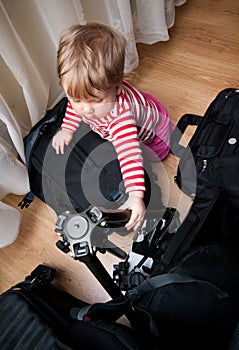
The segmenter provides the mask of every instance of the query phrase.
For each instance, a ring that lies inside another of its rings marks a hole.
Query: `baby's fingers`
[[[60,148],[60,153],[63,154],[64,154],[64,145],[65,147],[64,143],[60,145],[59,150]]]
[[[135,224],[134,227],[134,231],[138,231],[143,223],[143,219],[140,218]]]
[[[126,225],[125,226],[128,230],[135,229],[133,230],[137,229],[137,226],[140,225],[140,216],[136,215],[132,213],[130,219]]]
[[[55,139],[53,137],[52,146],[55,150],[56,152],[56,154],[59,154],[59,146]]]

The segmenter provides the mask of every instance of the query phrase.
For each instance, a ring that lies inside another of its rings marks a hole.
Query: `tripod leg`
[[[114,282],[110,275],[97,257],[98,256],[94,255],[88,254],[88,255],[81,257],[79,260],[85,264],[94,275],[103,287],[108,293],[111,297],[112,299],[124,296],[121,291],[120,289]],[[133,325],[135,321],[134,312],[133,310],[129,308],[124,314],[130,322]]]
[[[97,257],[98,256],[94,255],[88,254],[88,255],[81,257],[79,260],[84,263],[97,279],[103,287],[108,293],[111,297],[111,298],[115,298],[119,297],[123,295],[120,289],[114,282],[110,275]]]

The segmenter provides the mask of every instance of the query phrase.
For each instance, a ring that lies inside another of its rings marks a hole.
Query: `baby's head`
[[[60,83],[68,88],[66,92],[70,97],[87,99],[90,95],[94,97],[97,92],[107,90],[120,85],[124,77],[124,69],[126,40],[117,31],[105,25],[98,23],[89,23],[85,25],[75,25],[69,28],[63,35],[60,41],[57,58],[58,72]]]

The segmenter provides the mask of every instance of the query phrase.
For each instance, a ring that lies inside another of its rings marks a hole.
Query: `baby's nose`
[[[84,114],[89,114],[94,112],[94,111],[93,107],[89,104],[84,104],[82,109]]]

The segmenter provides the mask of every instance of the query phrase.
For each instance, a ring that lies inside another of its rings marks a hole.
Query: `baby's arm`
[[[136,232],[143,220],[146,210],[143,198],[144,198],[145,186],[143,160],[142,153],[139,141],[137,128],[135,119],[130,114],[126,120],[125,116],[119,117],[111,124],[112,142],[115,148],[118,158],[122,175],[126,190],[129,196],[128,200],[124,204],[121,209],[131,209],[131,218],[125,227],[130,230],[133,228]]]
[[[81,121],[81,117],[74,111],[69,100],[68,101],[67,106],[64,117],[63,122],[61,126],[61,130],[53,137],[52,145],[55,149],[57,154],[62,153],[60,154],[64,154],[64,148],[66,144],[66,146],[71,142],[74,133],[77,129],[78,128]]]
[[[65,145],[69,145],[69,144],[73,137],[73,132],[67,129],[62,128],[53,138],[52,145],[55,150],[56,150],[56,154],[60,154],[58,153],[64,154],[64,149]]]

